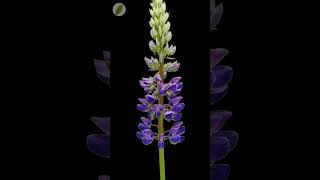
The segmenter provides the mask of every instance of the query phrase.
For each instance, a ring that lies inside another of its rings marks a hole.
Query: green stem
[[[165,161],[164,152],[164,148],[159,148],[159,164],[160,176],[160,180],[165,180]],[[158,119],[158,131],[159,137],[163,132],[164,134],[163,119],[163,115],[162,113]],[[160,65],[159,72],[162,83],[164,80],[163,68],[164,62],[163,64],[163,59],[159,59],[160,61]],[[160,91],[158,95],[159,99],[159,104],[163,105],[164,104],[164,100],[163,96],[160,95]]]
[[[160,173],[160,180],[165,180],[165,163],[164,152],[164,148],[160,148],[159,151],[159,157]]]

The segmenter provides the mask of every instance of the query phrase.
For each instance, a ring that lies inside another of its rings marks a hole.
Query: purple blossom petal
[[[183,97],[180,96],[170,99],[169,103],[167,104],[172,107],[172,106],[176,105],[181,101]]]
[[[223,137],[212,137],[210,140],[210,160],[214,161],[218,161],[221,160],[227,156],[231,150],[229,140],[227,138]]]
[[[143,123],[139,123],[138,127],[139,127],[140,130],[144,130],[149,128],[149,126],[147,124]]]
[[[168,90],[172,92],[175,92],[177,89],[177,84],[171,84],[170,86],[169,84]]]
[[[220,111],[211,111],[210,114],[210,134],[211,136],[219,131],[226,123],[231,117],[232,116],[232,112],[228,111],[218,110]]]
[[[147,94],[145,98],[147,99],[148,103],[153,104],[156,100],[157,99],[153,96],[148,94],[148,96]]]
[[[143,122],[144,123],[149,126],[150,126],[152,122],[151,121],[150,119],[143,117],[140,118]]]
[[[227,66],[215,66],[213,70],[215,74],[216,78],[216,79],[213,85],[213,88],[221,86],[225,86],[227,84],[232,80],[233,74],[233,69],[231,67]]]
[[[142,81],[146,84],[150,84],[154,82],[153,78],[142,78]]]
[[[144,137],[143,136],[142,141],[144,145],[148,145],[152,143],[154,139],[152,138],[147,137]]]
[[[109,135],[110,133],[110,117],[91,117],[91,121],[105,133]]]
[[[229,52],[227,49],[221,48],[217,48],[215,49],[211,49],[210,52],[210,69],[211,69],[217,65]]]
[[[173,128],[180,128],[183,123],[182,121],[178,121],[180,122],[175,122],[172,127]]]
[[[182,118],[182,114],[180,113],[176,114],[174,114],[172,118],[173,121],[180,121]]]
[[[110,136],[108,136],[104,134],[92,134],[87,137],[87,147],[89,151],[98,156],[103,157],[105,158],[110,157]]]
[[[181,136],[179,143],[182,143],[185,139],[185,137],[183,136]]]
[[[151,129],[145,129],[143,132],[146,137],[153,137],[153,133]]]
[[[179,104],[174,106],[173,105],[172,110],[173,112],[177,113],[181,112],[182,108],[183,110],[183,105]]]
[[[164,113],[164,116],[165,120],[170,121],[172,118],[174,114],[174,112],[172,111],[168,111]]]
[[[157,73],[154,78],[155,82],[160,82],[161,81],[161,77],[160,77],[159,73]]]
[[[174,144],[178,144],[180,142],[181,138],[181,136],[180,135],[177,135],[169,137],[170,143],[176,145]]]
[[[148,105],[140,104],[138,104],[137,107],[138,110],[144,112],[148,112],[149,110],[149,109]]]
[[[183,83],[181,82],[179,83],[177,83],[177,87],[176,91],[181,91],[181,90],[183,87]]]
[[[146,105],[148,103],[147,99],[141,98],[137,99],[143,104]]]
[[[101,175],[100,177],[99,175],[99,180],[110,180],[110,176],[105,175]]]
[[[177,130],[176,134],[179,135],[181,135],[185,133],[185,128],[186,127],[182,126]]]
[[[236,146],[238,142],[238,133],[234,131],[220,131],[216,133],[215,136],[218,137],[226,137],[229,141],[231,150],[233,150]]]
[[[143,136],[144,138],[144,133],[141,131],[137,132],[136,131],[136,135],[138,139],[142,140]]]
[[[146,84],[141,80],[139,80],[139,83],[142,88],[145,88],[149,86]]]
[[[230,171],[230,166],[226,164],[217,164],[213,166],[210,170],[210,180],[227,180],[229,179]]]
[[[175,84],[183,78],[181,77],[176,77],[172,78],[169,82],[171,84]]]

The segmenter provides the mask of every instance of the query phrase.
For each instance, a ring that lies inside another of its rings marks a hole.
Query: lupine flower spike
[[[149,47],[155,57],[145,57],[145,61],[150,71],[154,72],[154,76],[143,78],[138,82],[147,95],[137,100],[141,103],[137,104],[137,109],[142,112],[146,113],[146,117],[140,117],[141,121],[138,126],[139,130],[136,135],[142,142],[145,145],[149,145],[156,141],[158,146],[159,152],[160,180],[165,180],[165,166],[164,149],[167,142],[174,145],[184,142],[185,127],[183,125],[181,112],[184,108],[185,104],[181,102],[182,98],[179,94],[183,88],[182,77],[174,77],[167,82],[165,81],[168,73],[173,72],[177,72],[181,64],[171,56],[175,54],[176,46],[168,44],[172,38],[172,34],[170,30],[169,14],[166,10],[166,3],[162,0],[152,0],[150,12],[151,18],[149,22],[151,29],[150,33],[153,40],[149,41]],[[169,123],[173,124],[170,129],[165,131],[164,127],[164,123],[169,124]]]

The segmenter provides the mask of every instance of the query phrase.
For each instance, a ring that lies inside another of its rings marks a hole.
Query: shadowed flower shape
[[[87,137],[87,147],[89,151],[96,155],[101,157],[106,158],[110,157],[110,136],[108,136],[104,134],[92,134]]]
[[[221,129],[229,118],[233,115],[230,111],[212,111],[210,114],[210,129],[211,141],[210,145],[211,149],[211,154],[210,156],[212,161],[217,161],[222,159],[229,154],[230,151],[234,149],[238,142],[238,133],[234,131],[221,131]]]
[[[143,129],[145,130],[141,130],[141,131],[136,133],[136,136],[140,139],[141,139],[144,145],[148,145],[152,143],[154,139],[154,134],[151,129]]]
[[[236,146],[238,142],[238,133],[234,131],[221,131],[222,127],[225,125],[228,120],[232,115],[232,112],[228,111],[224,111],[220,110],[221,111],[211,111],[210,114],[210,159],[213,163],[214,162],[224,159]],[[213,180],[223,180],[228,179],[230,169],[229,165],[214,164],[211,170],[210,175],[211,179],[216,178]]]
[[[223,14],[223,5],[221,2],[217,7],[216,4],[216,0],[210,0],[210,31],[216,30],[216,27],[219,23]]]
[[[182,136],[185,132],[185,128],[186,127],[182,126],[183,121],[182,123],[181,121],[179,122],[174,123],[172,127],[169,131],[169,139],[170,143],[176,145],[174,144],[182,143],[184,140],[184,136]]]
[[[94,63],[97,75],[98,78],[103,82],[108,85],[110,84],[110,52],[108,51],[103,51],[103,57],[105,57],[101,60],[102,59],[94,59]]]
[[[217,66],[217,64],[230,52],[227,50],[222,48],[219,48],[215,49],[211,49],[210,52],[210,99],[210,103],[213,104],[217,102],[223,98],[227,93],[228,91],[228,87],[229,83],[232,79],[233,74],[233,70],[231,67],[227,66]]]
[[[99,127],[99,129],[103,131],[105,134],[110,135],[110,117],[91,117],[91,121],[98,127]]]
[[[100,175],[98,180],[110,180],[110,176],[104,175]]]
[[[93,134],[88,136],[87,138],[87,142],[86,142],[88,150],[92,153],[98,156],[105,158],[109,158],[110,156],[110,117],[91,117],[92,122],[93,122],[106,134]]]
[[[215,165],[211,168],[210,173],[210,180],[228,180],[230,172],[230,166],[227,164],[218,164],[216,165]]]

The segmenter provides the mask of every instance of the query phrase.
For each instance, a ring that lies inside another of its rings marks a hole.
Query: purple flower
[[[159,118],[164,108],[163,107],[161,104],[156,104],[152,107],[154,107],[153,110],[155,113],[155,117],[158,118]]]
[[[180,113],[176,114],[174,114],[172,118],[173,121],[180,121],[182,118],[182,114]]]
[[[172,111],[168,111],[164,113],[164,116],[165,120],[169,121],[167,122],[171,121],[174,114],[174,112]]]
[[[172,106],[176,105],[181,101],[183,97],[179,96],[176,97],[171,99],[170,100],[168,104],[168,105],[172,107]]]
[[[185,132],[185,127],[180,125],[183,125],[179,123],[178,124],[174,124],[172,128],[170,129],[169,134],[169,139],[170,143],[175,145],[179,143],[182,143],[184,140],[184,136],[182,136]]]
[[[159,83],[161,80],[161,78],[158,72],[154,77],[155,82]]]
[[[143,144],[148,145],[152,143],[154,139],[154,134],[151,129],[146,129],[144,130],[143,130],[139,132],[136,133],[136,136],[140,139],[142,140]]]
[[[144,112],[148,112],[150,109],[148,105],[146,104],[138,104],[137,107],[138,110]]]
[[[150,77],[151,78],[141,78],[143,79],[139,81],[140,86],[148,93],[151,93],[156,89],[156,85],[154,83],[154,78]]]
[[[148,94],[148,95],[145,96],[146,99],[148,103],[153,104],[157,99],[153,96]]]
[[[175,84],[181,80],[183,78],[181,77],[176,77],[172,78],[169,82],[171,84]]]
[[[160,92],[161,96],[165,96],[168,89],[168,84],[160,83]]]

